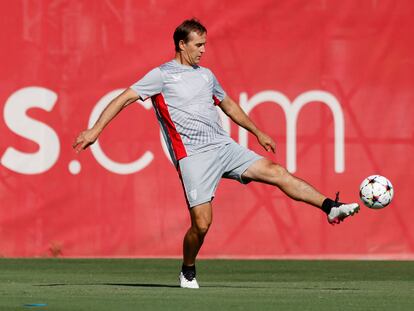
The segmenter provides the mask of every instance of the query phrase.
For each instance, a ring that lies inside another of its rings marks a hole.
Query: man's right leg
[[[341,222],[347,217],[359,212],[359,204],[355,203],[346,204],[338,202],[338,198],[334,201],[327,198],[314,188],[313,186],[289,173],[285,168],[267,159],[264,158],[257,161],[248,168],[243,174],[243,178],[269,184],[276,186],[291,198],[298,201],[302,201],[317,207],[323,210],[327,214],[329,223],[333,224]]]
[[[191,226],[185,234],[183,244],[183,263],[182,270],[180,274],[180,286],[188,288],[199,288],[195,277],[196,273],[195,268],[195,263],[197,255],[204,241],[205,236],[207,233],[212,221],[212,206],[210,201],[196,206],[190,209],[191,222]]]

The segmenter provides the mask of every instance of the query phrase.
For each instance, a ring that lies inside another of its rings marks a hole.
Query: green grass
[[[414,262],[378,261],[302,261],[200,260],[197,265],[200,290],[182,289],[178,287],[177,278],[180,260],[140,259],[0,259],[0,310],[66,310],[70,311],[95,310],[194,310],[259,310],[388,310],[414,310]],[[25,307],[31,303],[46,303],[47,307]]]

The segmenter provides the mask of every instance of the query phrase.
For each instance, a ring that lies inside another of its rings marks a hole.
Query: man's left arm
[[[218,105],[228,117],[229,116],[235,123],[244,128],[250,132],[255,135],[258,141],[263,147],[266,151],[271,151],[275,154],[275,147],[276,149],[275,143],[272,138],[258,129],[254,123],[241,108],[237,103],[232,100],[229,96],[225,96],[224,100]]]

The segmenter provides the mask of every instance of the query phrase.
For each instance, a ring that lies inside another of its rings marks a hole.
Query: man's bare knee
[[[275,163],[272,163],[272,169],[275,175],[275,177],[280,178],[285,178],[291,176],[287,169],[280,165]]]
[[[282,185],[288,181],[291,176],[289,172],[282,166],[267,159],[263,159],[254,164],[245,172],[244,176],[248,179],[278,186]]]
[[[212,222],[212,216],[211,203],[206,203],[208,204],[204,204],[194,207],[191,211],[192,225],[192,229],[195,233],[201,237],[205,236],[209,229]]]
[[[199,236],[204,237],[207,233],[210,227],[211,223],[209,222],[201,222],[193,225],[193,229]]]
[[[282,166],[278,164],[274,163],[270,163],[268,167],[268,172],[267,181],[272,184],[277,186],[281,186],[285,183],[289,182],[290,173]]]

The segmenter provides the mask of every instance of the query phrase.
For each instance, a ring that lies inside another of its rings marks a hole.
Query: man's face
[[[201,35],[196,32],[191,32],[189,35],[189,39],[187,43],[182,42],[181,40],[180,47],[182,50],[183,61],[188,65],[196,65],[199,63],[202,56],[205,51],[206,39],[206,33],[201,34]]]

